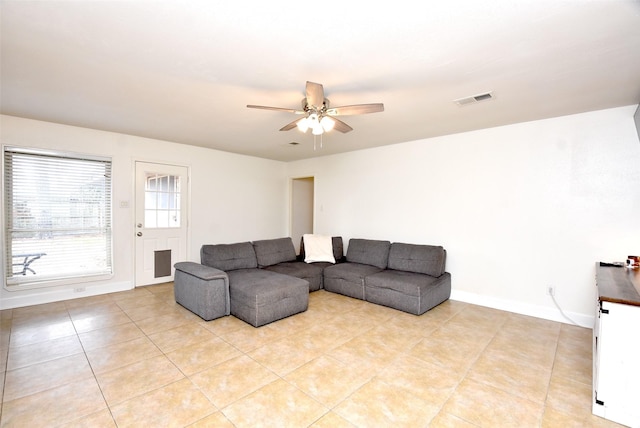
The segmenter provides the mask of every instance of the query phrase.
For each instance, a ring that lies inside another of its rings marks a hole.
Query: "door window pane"
[[[181,226],[180,205],[180,176],[166,175],[161,175],[154,173],[147,173],[145,188],[145,228],[178,228]]]

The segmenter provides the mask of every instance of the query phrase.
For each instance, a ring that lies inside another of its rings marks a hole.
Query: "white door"
[[[177,262],[186,260],[187,239],[188,173],[188,167],[141,162],[136,162],[135,167],[136,171],[135,232],[135,280],[136,286],[148,285],[172,281],[174,272],[173,266]]]

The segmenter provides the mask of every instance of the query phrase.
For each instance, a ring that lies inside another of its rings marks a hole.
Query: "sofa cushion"
[[[409,244],[403,243],[393,243],[390,248],[388,264],[389,269],[425,274],[436,277],[442,275],[445,271],[446,253],[443,247],[439,246]]]
[[[369,275],[365,278],[365,285],[369,287],[374,287],[395,290],[405,295],[417,297],[421,296],[421,288],[427,287],[436,282],[438,278],[428,275],[404,271],[397,271],[388,269],[377,273]]]
[[[347,262],[333,265],[324,268],[323,286],[325,290],[364,300],[365,296],[364,291],[365,278],[382,270],[381,268],[367,264],[351,263]]]
[[[421,315],[428,310],[449,299],[451,292],[451,275],[446,272],[438,277],[417,273],[387,269],[378,273],[370,275],[365,278],[365,300],[417,315]]]
[[[302,262],[294,261],[296,262],[285,262],[263,268],[270,271],[279,273],[303,279],[309,282],[309,291],[316,291],[322,288],[323,282],[323,266],[316,264],[309,264]]]
[[[288,284],[304,284],[304,289],[308,295],[308,285],[306,281],[286,275],[261,269],[239,269],[233,271],[228,274],[230,286],[230,296],[233,298],[247,300],[253,305],[262,305],[279,301],[287,297]],[[257,295],[255,293],[255,287],[259,287],[263,291]]]
[[[296,261],[296,256],[295,249],[291,238],[289,237],[283,238],[253,241],[253,243],[258,265],[260,268],[273,265],[284,262]]]
[[[372,265],[355,263],[344,263],[342,264],[338,264],[325,268],[323,273],[325,278],[343,279],[350,282],[359,283],[363,283],[365,277],[367,276],[381,271],[381,269]]]
[[[305,242],[305,256],[304,261],[305,263],[324,262],[335,263],[336,261],[333,253],[332,238],[328,236],[313,234],[303,234],[303,242]]]
[[[359,239],[350,239],[346,258],[347,262],[371,265],[383,269],[387,267],[390,245],[391,245],[390,241]]]
[[[201,249],[201,264],[225,271],[229,271],[241,269],[257,268],[258,265],[253,245],[249,242],[241,242],[243,243],[207,245],[203,245]]]

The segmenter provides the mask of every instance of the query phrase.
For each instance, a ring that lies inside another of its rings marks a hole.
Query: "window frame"
[[[69,285],[110,279],[114,277],[114,263],[113,254],[114,250],[113,211],[113,162],[111,157],[64,151],[6,145],[2,145],[2,171],[1,175],[2,185],[1,212],[3,249],[2,253],[3,271],[3,288],[9,291],[13,291]],[[8,248],[9,242],[8,229],[10,221],[7,203],[12,199],[7,182],[6,158],[10,153],[30,155],[81,161],[101,162],[109,164],[108,169],[110,174],[108,178],[108,194],[104,199],[108,206],[103,210],[107,225],[107,231],[108,247],[105,252],[105,256],[108,260],[107,269],[103,272],[80,273],[69,275],[61,275],[57,277],[48,277],[37,279],[30,277],[22,277],[6,270],[13,264],[12,248]],[[16,277],[14,281],[9,280]]]

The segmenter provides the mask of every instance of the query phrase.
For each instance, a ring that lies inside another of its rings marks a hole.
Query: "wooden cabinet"
[[[640,271],[620,267],[602,266],[598,263],[596,278],[598,297],[596,308],[596,320],[593,332],[593,414],[630,427],[640,428]]]

